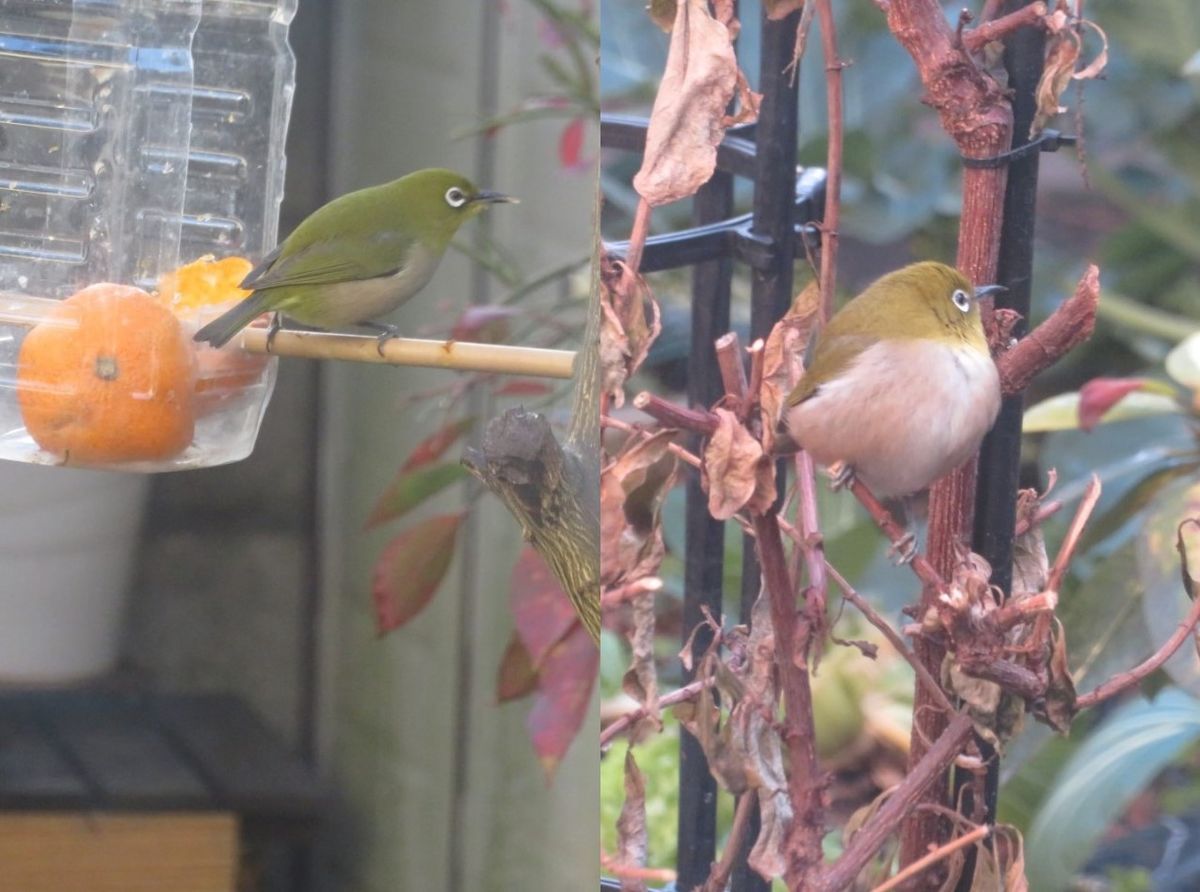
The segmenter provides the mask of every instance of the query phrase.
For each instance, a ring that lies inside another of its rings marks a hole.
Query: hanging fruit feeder
[[[0,0],[0,242],[0,459],[148,472],[203,467],[239,460],[250,454],[275,381],[277,358],[266,354],[266,329],[252,326],[220,350],[192,341],[193,332],[247,295],[237,287],[256,259],[275,246],[284,184],[284,146],[294,84],[294,61],[286,39],[296,0],[249,4],[211,4],[196,0],[172,0],[148,14],[141,3],[43,4]],[[572,352],[398,338],[387,343],[380,356],[374,338],[283,331],[274,339],[273,354],[571,377]]]

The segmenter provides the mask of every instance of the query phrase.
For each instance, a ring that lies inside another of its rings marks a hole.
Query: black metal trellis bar
[[[1011,593],[1014,538],[1022,430],[1023,396],[1019,394],[1004,399],[997,422],[982,444],[980,452],[972,548],[991,564],[992,582],[1007,596]],[[1031,303],[1036,198],[1040,151],[1025,152],[1009,162],[1000,238],[997,281],[1009,290],[995,297],[994,307],[1018,311],[1023,320],[1014,334],[1025,334]],[[1005,44],[1004,59],[1013,106],[1013,151],[1030,144],[1030,128],[1037,106],[1035,93],[1043,72],[1045,41],[1043,29],[1028,26],[1011,35]],[[987,741],[977,738],[983,756],[989,760],[984,786],[983,821],[995,823],[999,790],[999,756]],[[957,892],[968,892],[973,887],[975,851],[970,848]],[[1055,134],[1051,140],[1042,140],[1041,150],[1051,150],[1075,140]],[[970,784],[970,777],[955,777],[956,788]]]
[[[693,265],[691,345],[688,363],[688,404],[710,407],[724,392],[712,343],[730,328],[730,286],[736,261],[752,270],[751,338],[764,337],[792,301],[793,261],[819,235],[812,221],[819,219],[824,200],[825,172],[818,168],[796,169],[798,95],[785,69],[790,61],[799,14],[777,22],[763,21],[760,88],[764,97],[757,125],[729,133],[717,150],[718,173],[694,196],[692,228],[647,239],[640,268],[643,273]],[[683,731],[681,742],[677,874],[676,889],[692,889],[707,880],[716,852],[716,815],[718,791],[699,743]],[[697,476],[687,483],[685,516],[686,536],[683,624],[685,638],[703,618],[702,606],[721,618],[724,569],[724,524],[712,519]],[[601,146],[635,151],[645,148],[645,120],[604,114],[601,118]],[[756,815],[731,878],[731,892],[767,892],[771,886],[746,866],[745,856],[757,835]],[[745,621],[759,587],[759,571],[751,543],[744,552],[741,620]],[[733,179],[737,176],[755,179],[753,213],[733,217]],[[711,643],[711,633],[702,630],[693,641],[693,653],[700,656]],[[627,242],[608,243],[607,251],[620,257],[626,252]],[[620,886],[601,884],[602,890]]]

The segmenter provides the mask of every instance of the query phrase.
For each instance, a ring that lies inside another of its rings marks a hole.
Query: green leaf
[[[446,462],[437,464],[421,466],[407,471],[402,471],[380,497],[365,525],[367,529],[374,528],[402,516],[429,498],[466,477],[468,472],[462,465],[456,462]]]
[[[1154,703],[1136,702],[1121,706],[1072,756],[1049,792],[1027,836],[1026,868],[1030,889],[1068,889],[1072,875],[1084,863],[1106,829],[1146,785],[1187,746],[1200,736],[1200,703],[1179,691],[1167,690]]]
[[[1038,433],[1079,428],[1079,392],[1068,392],[1051,397],[1026,410],[1022,427],[1025,433]],[[1181,413],[1181,408],[1175,398],[1164,393],[1159,387],[1155,387],[1153,392],[1138,391],[1128,395],[1100,418],[1100,425],[1158,415]]]
[[[378,629],[381,635],[408,622],[426,606],[444,578],[453,557],[458,529],[466,513],[431,517],[404,531],[390,542],[374,566],[372,592]]]
[[[1200,390],[1200,332],[1195,332],[1173,348],[1166,358],[1165,363],[1166,372],[1176,382],[1192,390]]]
[[[1160,494],[1146,515],[1136,542],[1136,566],[1144,592],[1142,603],[1143,618],[1152,640],[1161,642],[1169,638],[1192,606],[1180,577],[1180,554],[1177,548],[1180,523],[1186,519],[1200,517],[1200,480],[1192,475],[1175,482]],[[1172,680],[1193,694],[1200,694],[1200,661],[1195,647],[1185,645],[1163,666]],[[1185,530],[1182,538],[1191,567],[1200,566],[1200,537],[1192,530]]]

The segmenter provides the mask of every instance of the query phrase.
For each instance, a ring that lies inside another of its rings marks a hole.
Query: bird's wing
[[[798,385],[788,396],[786,403],[787,408],[795,406],[816,395],[821,386],[819,382],[831,380],[846,369],[858,355],[878,341],[877,337],[858,334],[839,334],[832,324],[820,335],[805,372]]]
[[[394,231],[382,231],[359,238],[345,237],[308,243],[289,251],[287,241],[265,259],[242,283],[242,288],[255,290],[300,285],[324,285],[396,275],[408,263],[416,240]]]

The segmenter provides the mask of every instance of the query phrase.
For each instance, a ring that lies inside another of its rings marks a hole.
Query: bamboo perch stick
[[[395,338],[384,342],[381,356],[376,337],[320,332],[284,330],[278,332],[272,345],[272,355],[315,359],[351,361],[566,379],[573,377],[574,351],[453,341]],[[0,324],[30,327],[40,323],[59,302],[52,299],[35,297],[0,290]],[[236,338],[239,346],[248,352],[266,354],[267,329],[259,327],[244,329]]]
[[[319,332],[283,330],[277,332],[270,351],[271,355],[439,368],[566,379],[572,377],[575,352],[571,351],[466,342],[402,338],[392,338],[383,343],[381,356],[376,337]],[[238,337],[241,348],[252,353],[267,354],[267,329],[247,328]]]

